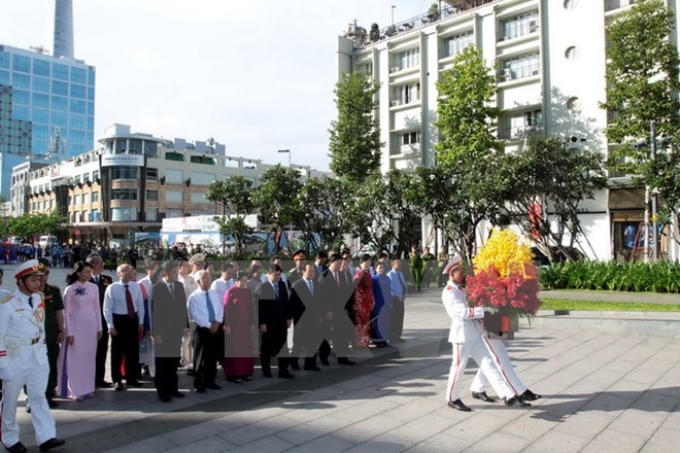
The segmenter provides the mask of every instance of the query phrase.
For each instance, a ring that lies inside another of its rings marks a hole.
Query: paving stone
[[[303,445],[295,447],[286,452],[299,453],[337,453],[344,452],[355,446],[355,444],[335,436],[336,435],[326,435],[316,439]]]
[[[611,430],[606,430],[598,435],[580,451],[584,453],[599,453],[605,451],[610,451],[620,453],[637,453],[645,445],[647,438],[628,432],[629,433]]]

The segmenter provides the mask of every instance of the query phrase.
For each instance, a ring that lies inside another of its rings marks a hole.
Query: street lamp
[[[391,7],[391,25],[394,26],[394,11],[396,7],[397,6],[393,5]]]
[[[127,209],[123,212],[127,214],[128,228],[128,234],[127,232],[128,240],[128,244],[131,248],[132,244],[131,225],[131,219],[132,211],[131,209]]]
[[[291,150],[289,149],[281,149],[283,150],[278,150],[278,153],[287,153],[288,155],[288,167],[290,168],[292,167],[291,162]]]

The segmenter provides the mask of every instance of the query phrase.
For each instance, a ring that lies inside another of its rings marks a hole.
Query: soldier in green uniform
[[[423,261],[424,272],[423,277],[423,284],[425,287],[429,287],[433,279],[434,274],[434,270],[436,258],[434,254],[430,252],[430,247],[426,246],[423,253],[421,257]]]
[[[48,360],[50,369],[46,394],[47,400],[50,408],[54,408],[58,406],[57,402],[53,400],[56,392],[57,380],[57,362],[61,345],[64,340],[64,306],[60,288],[54,285],[48,283],[49,275],[48,260],[41,257],[38,261],[46,268],[45,272],[41,278],[41,284],[40,291],[44,294],[45,308],[45,319],[44,323]]]
[[[419,292],[422,284],[423,274],[423,261],[421,256],[418,252],[418,247],[414,244],[411,249],[411,253],[409,257],[409,262],[410,268],[414,281],[415,286],[417,291]]]

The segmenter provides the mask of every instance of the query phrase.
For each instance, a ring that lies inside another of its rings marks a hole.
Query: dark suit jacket
[[[293,284],[290,299],[291,310],[295,324],[297,324],[305,312],[309,320],[323,316],[327,312],[327,308],[324,306],[322,294],[323,289],[317,280],[313,282],[314,295],[310,291],[305,280],[301,278]]]
[[[183,332],[188,326],[188,317],[184,285],[178,281],[173,282],[173,290],[172,295],[166,283],[162,280],[152,286],[151,305],[152,333],[156,341],[155,346],[155,357],[179,357]],[[157,340],[160,335],[160,342]]]
[[[319,277],[318,281],[323,297],[324,302],[327,310],[333,313],[334,317],[343,314],[345,311],[345,305],[347,301],[348,283],[346,278],[342,272],[337,271],[339,283],[335,280],[331,271],[327,270]]]
[[[288,292],[285,282],[280,281],[277,283],[279,296],[277,300],[275,291],[271,283],[267,281],[260,284],[255,293],[255,298],[258,303],[258,325],[266,324],[268,331],[274,330],[287,329],[286,321],[293,318],[289,301]]]
[[[94,277],[91,278],[90,282],[95,283],[99,289],[99,294],[100,306],[103,314],[103,304],[104,300],[105,292],[108,286],[114,282],[110,276],[104,274],[100,274],[98,283],[97,281],[96,283]]]

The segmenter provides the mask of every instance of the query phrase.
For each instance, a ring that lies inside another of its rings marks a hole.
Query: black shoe
[[[458,399],[454,401],[453,402],[449,401],[448,406],[454,409],[465,412],[471,412],[471,408],[470,408],[463,403],[460,399]]]
[[[20,442],[18,442],[10,447],[5,447],[5,448],[8,452],[17,453],[22,453],[27,452],[27,448]]]
[[[200,393],[206,393],[206,388],[204,387],[194,387],[197,392]]]
[[[169,396],[176,398],[184,398],[186,396],[185,394],[178,391],[174,392]]]
[[[222,387],[214,383],[207,385],[206,386],[207,389],[216,390],[220,390]]]
[[[480,400],[489,403],[495,403],[497,399],[488,396],[485,391],[479,392],[474,392],[473,390],[472,394],[472,398]]]
[[[320,363],[325,366],[330,366],[330,364],[328,360],[328,358],[320,358]]]
[[[529,401],[534,401],[542,397],[543,396],[534,393],[530,390],[528,388],[523,394],[519,396],[519,399],[524,402]]]
[[[279,371],[278,376],[279,378],[288,379],[294,379],[297,377],[291,373],[287,370],[282,370],[284,371]]]
[[[105,381],[101,381],[96,383],[96,388],[109,388],[113,387],[113,384],[109,382]]]
[[[263,370],[263,376],[266,378],[272,378],[273,376],[271,370]]]
[[[519,397],[515,396],[505,400],[505,406],[510,407],[529,407],[532,405],[531,404],[523,402]]]
[[[47,400],[49,408],[52,409],[54,409],[58,407],[59,405],[59,403],[50,398],[50,399]]]
[[[41,444],[40,443],[39,450],[42,452],[49,451],[49,450],[63,446],[66,442],[64,440],[60,440],[56,438],[52,438],[47,441]]]
[[[243,382],[244,381],[240,378],[234,378],[232,382],[239,384]]]
[[[338,364],[352,366],[356,365],[356,362],[347,358],[341,358],[339,359],[338,360]]]
[[[121,391],[125,390],[125,388],[122,383],[118,382],[115,385],[115,391]]]
[[[195,373],[193,369],[187,369],[186,372],[187,376],[194,376]]]
[[[306,366],[305,365],[304,370],[311,371],[320,372],[321,370],[321,368],[315,365],[313,366]]]
[[[169,396],[159,396],[159,399],[161,402],[168,403],[172,402],[172,398]]]
[[[300,369],[299,363],[296,359],[295,361],[291,361],[290,366],[293,370],[299,371]]]
[[[127,382],[127,385],[132,387],[139,388],[143,386],[144,385],[140,382],[136,380],[132,381]]]

